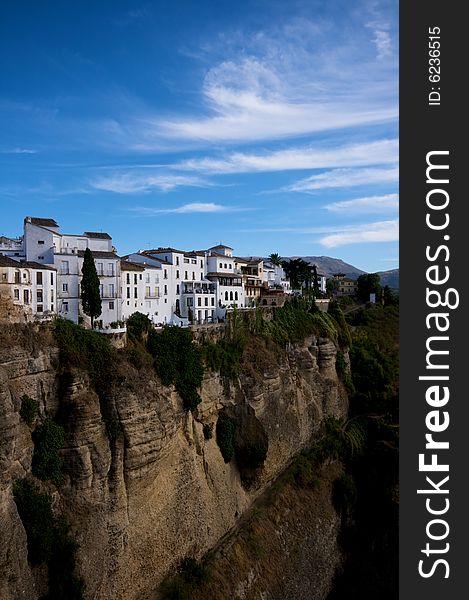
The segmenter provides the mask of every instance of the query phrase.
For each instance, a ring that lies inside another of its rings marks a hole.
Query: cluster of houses
[[[85,232],[81,234],[66,234],[61,232],[58,223],[54,219],[25,217],[23,235],[15,239],[0,236],[0,295],[6,297],[34,318],[48,318],[57,315],[79,323],[88,321],[81,308],[80,291],[84,253],[87,248],[91,250],[99,279],[102,304],[102,312],[96,322],[100,329],[115,328],[135,312],[144,313],[156,325],[214,322],[225,317],[227,308],[248,308],[259,305],[269,306],[282,305],[286,295],[293,291],[282,267],[258,257],[239,257],[233,255],[233,249],[222,244],[203,250],[184,251],[171,248],[140,250],[125,256],[118,256],[110,235],[102,232]],[[319,275],[320,288],[325,292],[326,276]]]

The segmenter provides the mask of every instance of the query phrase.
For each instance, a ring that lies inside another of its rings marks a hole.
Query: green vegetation
[[[84,582],[74,575],[76,553],[79,546],[69,534],[69,527],[63,517],[56,518],[53,514],[50,495],[40,492],[36,485],[24,479],[16,481],[13,488],[14,499],[27,536],[28,552],[28,561],[34,565],[47,564],[49,576],[49,591],[43,600],[83,600]]]
[[[185,410],[194,410],[201,400],[197,390],[202,383],[204,373],[200,349],[193,343],[191,334],[188,330],[177,327],[164,327],[161,332],[151,331],[148,338],[147,348],[155,360],[155,368],[161,380],[164,385],[174,384],[183,401]]]
[[[21,402],[20,415],[24,422],[30,427],[32,426],[36,419],[38,413],[39,403],[35,400],[26,395],[22,395]]]
[[[203,431],[204,439],[207,440],[212,439],[213,435],[213,424],[210,423],[210,424],[207,423],[203,425]]]
[[[37,486],[25,479],[15,482],[13,489],[13,495],[21,519],[27,535],[28,549],[28,559],[31,564],[40,564],[46,562],[51,558],[54,539],[54,531],[55,519],[52,510],[50,497],[48,494],[40,493]]]
[[[116,358],[116,352],[105,336],[91,330],[87,330],[67,320],[58,318],[55,323],[54,331],[56,340],[60,349],[60,360],[63,369],[79,368],[88,372],[93,386],[98,393],[106,390],[111,378]]]
[[[218,417],[216,425],[216,439],[225,463],[229,463],[233,457],[235,452],[234,445],[235,429],[236,429],[234,421],[222,413]]]
[[[357,297],[363,302],[368,302],[370,299],[370,294],[372,293],[376,294],[376,301],[380,298],[382,289],[380,283],[380,276],[376,273],[371,274],[363,274],[358,277],[357,282]]]
[[[128,339],[134,342],[144,342],[147,338],[149,332],[153,329],[153,325],[147,316],[139,312],[135,312],[128,318],[126,323],[127,327],[127,333]]]
[[[63,447],[65,440],[65,434],[64,429],[53,421],[48,419],[33,432],[34,450],[32,460],[32,471],[34,475],[43,480],[49,480],[58,487],[63,484],[62,461],[58,451]]]
[[[202,347],[202,354],[206,367],[212,371],[220,373],[221,377],[226,377],[232,381],[236,381],[241,370],[241,363],[245,344],[240,340],[236,341],[222,340],[216,343],[210,342],[206,342]]]
[[[82,277],[80,285],[81,292],[80,296],[82,303],[83,312],[91,318],[91,327],[94,328],[94,319],[100,315],[102,311],[102,305],[100,291],[100,283],[95,264],[92,254],[89,248],[85,249],[82,270]]]
[[[198,561],[190,557],[186,557],[178,567],[176,575],[164,582],[162,586],[163,596],[165,600],[191,600],[193,593],[200,585],[208,580],[210,576],[210,572],[208,568],[207,564]]]

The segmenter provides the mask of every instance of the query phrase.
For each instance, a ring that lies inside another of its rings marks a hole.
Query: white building
[[[122,318],[126,319],[137,310],[148,317],[155,325],[162,325],[171,322],[171,305],[168,301],[168,297],[161,297],[160,281],[163,274],[162,261],[137,253],[126,256],[121,262],[122,308]]]
[[[243,282],[239,260],[233,256],[233,248],[223,245],[218,245],[208,249],[207,253],[207,279],[215,283],[216,303],[217,307],[221,308],[238,307],[244,307],[245,303],[245,296]]]
[[[57,307],[57,274],[55,268],[30,261],[20,261],[0,254],[0,295],[10,298],[13,304],[21,307],[27,315],[46,318],[55,314]]]
[[[214,284],[206,278],[206,259],[205,252],[199,251],[184,251],[171,248],[158,248],[156,249],[140,251],[139,254],[144,257],[155,259],[161,262],[162,276],[160,287],[163,303],[169,305],[171,314],[168,322],[176,322],[178,317],[188,319],[192,316],[193,321],[201,323],[214,321],[216,305]],[[136,255],[131,255],[133,261]]]
[[[88,317],[81,312],[80,285],[84,253],[87,248],[91,250],[99,277],[102,302],[102,313],[95,321],[98,327],[104,327],[120,319],[120,307],[117,301],[120,288],[120,259],[115,252],[110,234],[99,232],[86,232],[82,234],[62,234],[57,223],[52,219],[26,217],[24,223],[24,251],[26,260],[53,266],[57,269],[57,313],[61,316],[77,323],[82,320],[88,322]]]
[[[273,264],[273,263],[264,260],[263,271],[263,279],[267,284],[269,288],[273,288],[282,289],[284,293],[289,294],[291,293],[291,287],[290,282],[287,278],[284,270],[282,266]]]

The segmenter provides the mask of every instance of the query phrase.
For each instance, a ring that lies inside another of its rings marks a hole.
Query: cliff
[[[347,409],[346,393],[335,372],[336,346],[330,339],[312,336],[283,350],[259,338],[250,341],[244,354],[242,371],[235,383],[206,370],[200,393],[202,400],[195,412],[185,412],[174,386],[163,386],[150,363],[131,361],[124,351],[116,355],[116,362],[99,387],[107,391],[98,395],[86,368],[61,369],[59,352],[50,328],[16,324],[2,327],[0,334],[0,598],[36,600],[45,590],[45,569],[28,564],[26,535],[13,498],[13,481],[31,476],[33,444],[30,427],[20,418],[21,399],[25,394],[39,402],[38,424],[48,417],[56,420],[65,428],[65,447],[59,451],[63,460],[64,482],[60,487],[40,482],[41,488],[52,495],[54,510],[67,516],[74,539],[78,542],[77,571],[86,583],[85,598],[126,600],[152,598],[159,582],[186,556],[199,558],[237,525],[259,496],[311,439],[325,415],[345,416]],[[221,411],[238,420],[246,436],[254,432],[268,441],[268,452],[263,468],[241,476],[234,460],[225,464],[215,438],[204,436],[204,425],[214,425]],[[323,544],[325,555],[322,577],[325,594],[339,557],[336,545],[337,520],[329,511],[328,534]],[[281,598],[273,592],[269,598]]]

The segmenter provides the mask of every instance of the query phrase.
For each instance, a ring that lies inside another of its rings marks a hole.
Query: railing
[[[149,294],[145,294],[145,298],[148,299],[156,299],[160,298],[160,296],[159,294],[155,294],[151,293]]]
[[[102,295],[101,296],[102,299],[115,299],[119,296],[117,296],[117,292],[113,291],[115,292],[104,291]]]

